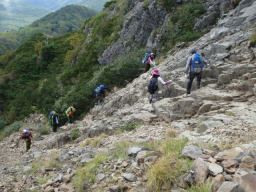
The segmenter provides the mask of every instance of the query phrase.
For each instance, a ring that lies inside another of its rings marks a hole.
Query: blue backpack
[[[145,56],[143,60],[142,59],[142,64],[146,64],[148,59],[151,55],[151,52],[147,52],[149,53],[145,53]]]
[[[191,71],[194,72],[201,72],[203,67],[202,67],[200,55],[197,53],[195,53],[192,57],[192,62]]]
[[[94,92],[98,97],[100,94],[101,88],[100,87],[96,87],[98,88],[95,88]]]

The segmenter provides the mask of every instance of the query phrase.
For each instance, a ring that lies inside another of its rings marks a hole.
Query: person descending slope
[[[144,65],[145,63],[145,72],[149,71],[150,67],[150,65],[154,65],[152,66],[156,67],[155,61],[155,57],[154,53],[146,53],[144,58],[142,62]]]
[[[100,105],[102,103],[103,99],[105,96],[105,89],[108,89],[103,85],[98,86],[97,89],[96,87],[94,91],[96,98],[96,105]]]
[[[68,108],[65,113],[66,113],[66,115],[69,121],[69,123],[73,123],[73,116],[75,112],[76,111],[74,107],[72,107],[72,106]]]
[[[53,129],[53,132],[57,132],[57,127],[59,123],[59,120],[58,115],[55,111],[51,111],[49,117],[50,122]]]
[[[194,48],[190,50],[191,56],[188,57],[185,72],[185,77],[189,79],[188,83],[187,84],[187,95],[190,94],[191,88],[192,87],[192,83],[195,77],[197,77],[197,87],[199,90],[200,86],[202,74],[202,71],[204,67],[204,66],[208,66],[208,65],[202,57],[197,53],[195,48]]]
[[[32,133],[28,130],[23,130],[21,138],[25,140],[26,144],[26,151],[28,151],[30,149],[32,141]]]
[[[168,85],[169,81],[163,81],[163,80],[160,76],[160,74],[158,70],[157,69],[153,70],[152,75],[152,76],[148,85],[148,91],[150,94],[149,101],[151,104],[154,98],[156,102],[158,99],[158,79],[162,84],[167,85]]]

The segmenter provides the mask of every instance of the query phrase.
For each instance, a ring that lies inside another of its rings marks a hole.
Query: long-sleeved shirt
[[[150,56],[149,58],[148,56],[147,63],[153,65],[155,67],[156,67],[155,60],[152,60]]]
[[[188,57],[186,67],[185,72],[187,75],[190,71],[191,72],[192,61],[193,55],[192,55]],[[205,66],[208,66],[207,62],[205,61],[201,55],[200,56],[200,57],[202,68]]]

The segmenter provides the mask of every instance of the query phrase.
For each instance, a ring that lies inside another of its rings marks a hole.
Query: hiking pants
[[[151,104],[154,98],[155,103],[158,99],[158,90],[155,91],[155,92],[151,94],[150,92],[149,101]]]
[[[145,72],[149,71],[150,67],[150,65],[151,64],[147,63],[145,65]]]
[[[53,124],[52,126],[53,130],[53,132],[57,132],[57,124]]]
[[[197,87],[199,90],[200,86],[202,74],[202,70],[201,72],[190,72],[189,76],[189,80],[187,84],[187,94],[190,94],[191,89],[194,78],[197,77]]]
[[[27,152],[30,148],[31,144],[31,139],[26,139],[26,150]]]
[[[73,123],[72,118],[72,116],[68,116],[68,120],[71,125]]]
[[[96,95],[96,105],[100,105],[102,103],[105,96],[105,94],[103,93],[99,94],[101,95]]]

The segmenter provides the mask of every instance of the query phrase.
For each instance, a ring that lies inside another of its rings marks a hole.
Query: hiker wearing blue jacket
[[[190,50],[191,55],[187,60],[186,68],[185,73],[185,77],[189,79],[189,80],[187,84],[187,95],[190,94],[191,89],[194,78],[197,77],[197,86],[198,90],[200,88],[202,73],[202,69],[203,71],[204,66],[208,66],[208,65],[202,57],[197,53],[195,48],[194,48]]]
[[[106,85],[101,85],[97,87],[97,89],[96,87],[94,91],[96,98],[96,105],[100,105],[102,103],[103,99],[105,96],[105,89],[108,89],[104,86]]]

